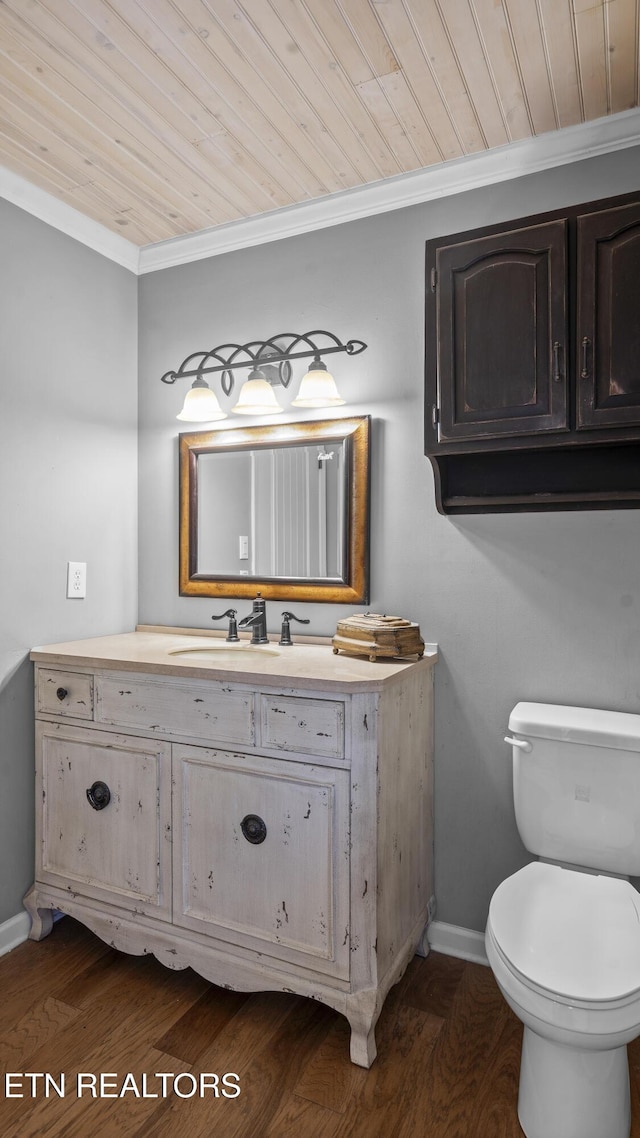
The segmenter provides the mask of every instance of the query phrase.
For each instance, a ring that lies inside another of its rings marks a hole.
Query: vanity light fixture
[[[292,406],[313,408],[343,405],[345,401],[340,395],[334,378],[317,354],[302,379],[297,397],[292,402]]]
[[[282,413],[284,409],[278,402],[275,396],[273,388],[267,379],[264,371],[259,368],[253,368],[242,386],[238,401],[232,409],[235,414],[258,415],[268,415]]]
[[[182,409],[176,417],[180,420],[190,422],[211,422],[227,418],[226,414],[222,409],[215,393],[199,375],[186,395]]]
[[[237,414],[261,416],[281,413],[284,409],[275,397],[274,386],[288,389],[292,376],[291,360],[313,359],[291,406],[317,408],[344,405],[333,377],[328,371],[320,356],[341,352],[354,356],[368,347],[360,340],[349,340],[345,344],[329,332],[319,330],[301,334],[283,334],[264,341],[253,341],[243,345],[224,344],[210,351],[193,353],[186,358],[177,370],[166,372],[161,381],[173,385],[178,379],[195,377],[177,419],[194,423],[216,421],[227,417],[216,395],[203,376],[219,373],[221,389],[226,396],[231,395],[236,382],[235,369],[250,368],[249,376],[243,381],[238,402],[230,409]]]

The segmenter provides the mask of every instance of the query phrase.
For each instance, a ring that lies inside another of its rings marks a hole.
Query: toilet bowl
[[[640,895],[627,880],[534,861],[499,885],[491,901],[485,940],[488,959],[505,1000],[524,1024],[518,1115],[527,1138],[628,1138],[630,1130],[630,1101],[626,1044],[640,1034]]]

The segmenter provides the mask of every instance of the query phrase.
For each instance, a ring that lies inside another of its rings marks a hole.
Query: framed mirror
[[[179,438],[180,476],[179,566],[181,596],[253,597],[258,590],[267,599],[344,603],[368,603],[370,416],[181,434]]]

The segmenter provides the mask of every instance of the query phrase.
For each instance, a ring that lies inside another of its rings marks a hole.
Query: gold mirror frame
[[[351,604],[369,602],[369,587],[370,416],[179,434],[179,476],[180,498],[179,537],[179,595],[236,598],[253,597],[258,590],[265,599]],[[346,573],[342,580],[331,578],[326,580],[231,576],[198,573],[198,459],[200,455],[221,451],[287,446],[309,442],[323,444],[345,440],[348,478],[346,492]]]

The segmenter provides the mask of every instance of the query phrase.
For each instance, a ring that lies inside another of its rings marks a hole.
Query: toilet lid
[[[535,861],[507,879],[498,887],[491,901],[489,919],[497,944],[513,967],[536,985],[566,998],[590,1002],[621,999],[640,989],[640,895],[628,881],[585,873]]]

